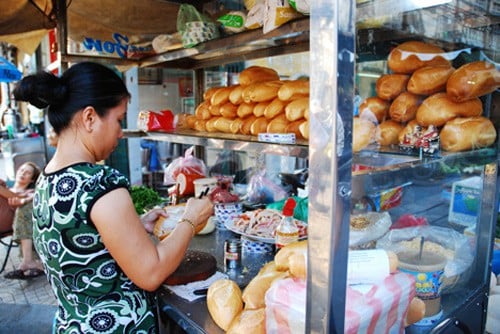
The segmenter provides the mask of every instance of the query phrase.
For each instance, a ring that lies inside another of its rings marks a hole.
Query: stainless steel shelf
[[[271,154],[286,156],[292,156],[300,158],[308,158],[308,142],[304,140],[297,140],[297,144],[283,144],[260,142],[256,136],[250,136],[234,134],[218,133],[198,132],[190,130],[177,130],[170,132],[146,132],[134,130],[124,130],[124,138],[136,138],[140,137],[154,140],[181,143],[189,145],[195,145],[219,149],[241,151]]]

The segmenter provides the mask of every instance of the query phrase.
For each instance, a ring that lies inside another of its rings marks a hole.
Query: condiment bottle
[[[296,203],[293,198],[288,198],[284,205],[283,210],[283,216],[282,220],[277,227],[275,233],[275,245],[277,250],[291,243],[299,240],[299,230],[293,219],[293,214]]]

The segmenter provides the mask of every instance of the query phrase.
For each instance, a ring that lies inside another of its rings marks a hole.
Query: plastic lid
[[[294,198],[290,197],[291,198],[288,198],[283,207],[283,215],[286,216],[293,216],[294,209],[296,205],[296,200],[295,202]]]

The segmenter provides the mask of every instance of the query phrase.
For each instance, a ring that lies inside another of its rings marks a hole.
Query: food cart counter
[[[173,292],[166,286],[163,286],[157,291],[159,320],[160,324],[160,333],[225,333],[222,329],[218,327],[212,319],[208,311],[207,304],[205,296],[192,302],[180,297]],[[242,248],[242,265],[240,270],[231,270],[226,272],[224,266],[224,244],[227,239],[236,238],[240,236],[228,230],[217,229],[213,232],[206,235],[198,235],[194,237],[188,249],[202,251],[212,254],[216,258],[217,264],[217,271],[223,273],[227,274],[229,278],[237,282],[242,290],[248,283],[258,272],[263,264],[273,260],[275,253],[251,253]]]

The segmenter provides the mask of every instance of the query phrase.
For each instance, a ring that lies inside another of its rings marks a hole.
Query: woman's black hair
[[[48,119],[57,135],[69,125],[75,113],[84,108],[90,106],[94,108],[100,117],[105,116],[108,110],[118,105],[124,98],[131,97],[122,79],[111,69],[103,65],[91,62],[82,62],[72,66],[59,77],[49,72],[40,72],[27,76],[20,81],[13,91],[15,99],[19,101],[26,101],[39,108],[44,108],[48,106]]]

